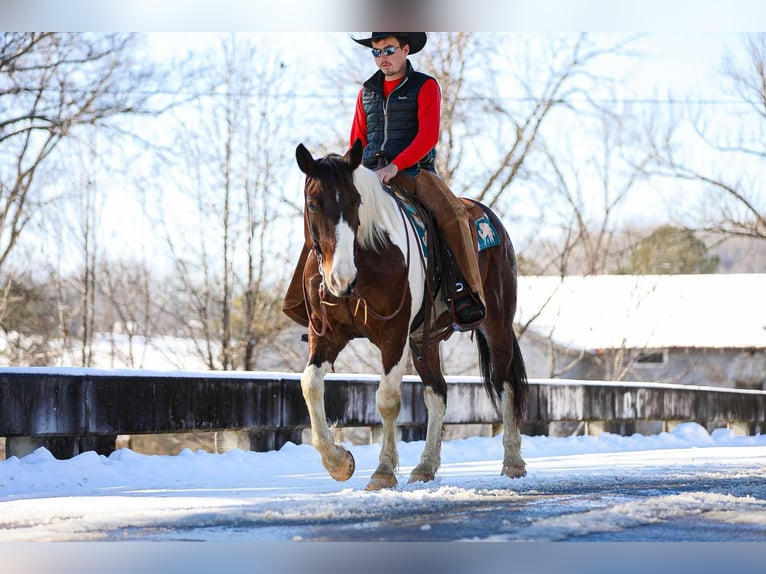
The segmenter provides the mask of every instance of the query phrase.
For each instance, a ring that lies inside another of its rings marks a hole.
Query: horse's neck
[[[358,168],[355,173],[355,182],[357,189],[362,197],[362,201],[359,209],[360,229],[358,236],[358,240],[361,246],[366,248],[375,249],[390,241],[397,246],[406,242],[403,229],[404,224],[398,207],[393,197],[384,190],[376,175],[365,168]],[[357,173],[364,169],[358,176]]]
[[[424,297],[425,271],[421,258],[412,256],[413,250],[418,250],[416,232],[410,226],[411,224],[393,196],[384,190],[376,175],[367,169],[358,180],[356,174],[361,168],[355,171],[355,184],[361,196],[362,202],[359,209],[360,232],[357,236],[358,245],[376,251],[383,247],[393,245],[401,251],[407,270],[407,280],[411,297],[411,318],[420,307]]]

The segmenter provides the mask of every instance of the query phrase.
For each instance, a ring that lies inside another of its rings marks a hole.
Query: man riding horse
[[[351,132],[350,145],[358,139],[364,144],[363,164],[374,170],[381,182],[401,185],[416,196],[429,210],[441,232],[461,277],[448,291],[452,294],[453,328],[460,331],[472,330],[482,323],[485,315],[485,302],[482,282],[477,259],[477,232],[462,201],[455,196],[446,184],[436,173],[435,165],[436,147],[439,135],[441,97],[439,84],[435,78],[413,69],[407,57],[422,50],[428,40],[425,32],[373,32],[369,38],[353,39],[358,43],[371,49],[378,71],[365,82],[359,92]],[[283,312],[299,324],[309,326],[304,295],[302,274],[311,247],[308,232],[306,240],[283,304]]]

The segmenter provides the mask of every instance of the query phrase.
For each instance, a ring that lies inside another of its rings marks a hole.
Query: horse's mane
[[[357,234],[357,241],[361,247],[377,251],[389,242],[399,243],[401,231],[401,215],[391,196],[387,194],[375,173],[367,168],[360,165],[353,173],[354,184],[361,196],[361,204],[359,208],[359,215],[360,223]]]

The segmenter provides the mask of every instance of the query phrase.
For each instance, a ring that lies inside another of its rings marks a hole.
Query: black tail
[[[500,397],[503,390],[503,377],[497,375],[490,359],[490,351],[486,338],[481,330],[476,330],[475,334],[479,356],[479,362],[481,377],[487,393],[493,402],[495,408],[502,419],[502,411]],[[514,410],[517,422],[522,420],[526,406],[528,390],[528,380],[525,366],[518,341],[514,332],[513,337],[513,353],[509,381],[514,392]]]
[[[486,391],[492,401],[501,421],[502,419],[502,410],[499,397],[502,390],[497,388],[500,383],[495,383],[494,371],[490,357],[489,347],[486,338],[481,330],[475,330],[475,334],[479,358],[479,364],[481,377]]]
[[[511,368],[512,372],[511,383],[514,393],[514,409],[517,422],[519,422],[523,419],[527,404],[528,388],[528,379],[524,361],[518,341],[514,332],[513,339],[513,355]]]

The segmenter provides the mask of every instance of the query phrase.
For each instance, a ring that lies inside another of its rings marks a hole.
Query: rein
[[[303,286],[304,300],[309,326],[314,334],[320,337],[324,337],[327,331],[328,327],[326,312],[326,308],[323,304],[321,307],[322,311],[322,322],[321,329],[317,330],[313,323],[308,294],[306,289],[305,274],[305,266],[304,266],[302,286]],[[326,303],[324,300],[324,278],[321,271],[321,253],[317,249],[312,247],[311,251],[315,252],[319,263],[320,276],[322,276],[322,282],[320,285],[320,303]]]
[[[400,299],[398,306],[395,311],[387,315],[383,315],[375,311],[369,307],[365,298],[363,298],[356,288],[352,289],[350,296],[352,300],[356,300],[356,304],[354,312],[354,317],[356,317],[360,304],[364,305],[365,318],[364,322],[366,325],[368,313],[379,320],[386,321],[391,319],[400,313],[404,306],[406,299],[408,282],[404,282]],[[409,276],[410,264],[410,256],[411,252],[410,245],[410,235],[408,223],[405,214],[400,207],[400,214],[405,231],[405,238],[407,247],[405,261],[405,268],[407,272],[407,276]]]

